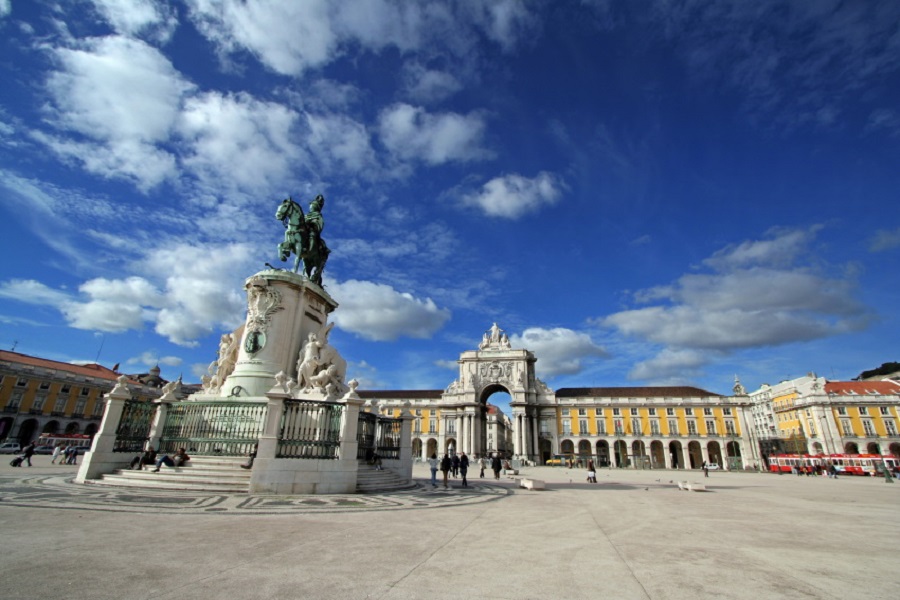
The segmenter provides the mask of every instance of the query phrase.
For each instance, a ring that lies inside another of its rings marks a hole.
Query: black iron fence
[[[303,400],[285,400],[284,408],[276,453],[276,457],[285,458],[337,459],[339,454],[341,431],[341,424],[344,408],[344,404]]]
[[[170,453],[182,447],[187,449],[188,454],[220,456],[244,456],[253,450],[263,430],[267,409],[265,403],[237,402],[182,402],[169,404],[160,442],[160,453]]]
[[[358,419],[357,438],[358,446],[357,459],[371,460],[376,447],[376,438],[378,415],[374,413],[364,412],[360,411]]]
[[[113,452],[139,453],[144,450],[144,446],[149,437],[151,427],[158,405],[145,401],[129,400],[124,402],[123,411],[116,431]]]
[[[378,455],[382,458],[387,459],[400,459],[400,445],[403,419],[394,418],[379,417],[378,421],[376,447]]]

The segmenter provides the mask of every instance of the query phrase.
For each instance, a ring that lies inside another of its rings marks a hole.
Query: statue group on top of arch
[[[510,349],[511,345],[507,335],[503,330],[501,330],[495,322],[489,330],[483,334],[482,342],[478,346],[479,350],[492,349]]]

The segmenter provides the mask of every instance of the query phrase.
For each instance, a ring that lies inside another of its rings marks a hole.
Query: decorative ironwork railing
[[[158,406],[150,402],[129,400],[124,403],[123,411],[116,431],[113,452],[120,452],[139,453],[143,451],[145,443],[149,438],[150,429]]]
[[[375,450],[375,442],[377,429],[378,415],[374,413],[364,412],[360,411],[358,419],[357,436],[358,447],[357,458],[360,459],[371,460],[373,454]]]
[[[376,451],[381,458],[388,459],[400,459],[400,447],[402,427],[402,419],[379,417],[378,422],[376,445]]]
[[[280,458],[325,459],[339,459],[341,428],[344,405],[339,403],[323,402],[304,400],[285,400],[276,456]]]
[[[230,456],[244,456],[253,450],[263,430],[267,409],[265,403],[237,402],[178,402],[168,406],[160,444],[160,453],[171,453],[182,447],[187,449],[188,454]]]

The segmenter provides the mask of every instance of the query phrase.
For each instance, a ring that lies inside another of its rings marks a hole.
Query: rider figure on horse
[[[324,220],[320,211],[324,205],[325,199],[320,193],[310,204],[309,210],[304,217],[309,236],[307,251],[313,252],[320,237],[321,232],[324,226]]]

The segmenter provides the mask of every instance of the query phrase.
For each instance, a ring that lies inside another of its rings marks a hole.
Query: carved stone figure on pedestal
[[[311,332],[308,335],[308,340],[301,351],[297,366],[297,381],[299,389],[309,389],[313,387],[312,379],[315,375],[320,365],[320,361],[319,352],[321,345],[315,333]]]

